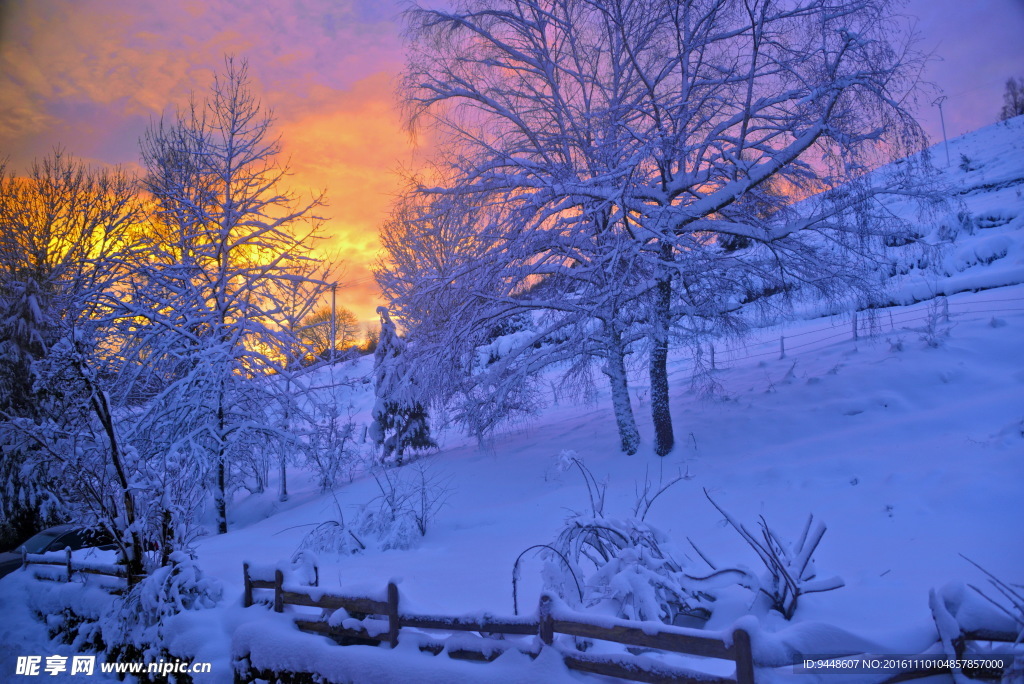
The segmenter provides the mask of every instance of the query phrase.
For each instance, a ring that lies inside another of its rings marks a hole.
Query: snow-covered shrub
[[[967,210],[960,210],[954,215],[951,214],[939,223],[934,237],[941,242],[955,242],[961,233],[972,236],[975,232],[975,219]]]
[[[26,595],[27,604],[35,617],[46,625],[49,638],[71,646],[77,651],[104,650],[105,644],[100,624],[110,609],[110,594],[99,586],[77,583],[57,583],[46,581],[36,581]]]
[[[920,338],[928,347],[935,348],[940,346],[943,338],[948,337],[952,328],[949,321],[948,303],[944,297],[933,299],[929,305],[927,314],[924,321],[924,325],[920,328]]]
[[[711,596],[691,589],[682,565],[668,550],[668,539],[661,531],[640,519],[574,516],[567,521],[554,545],[570,562],[578,576],[584,577],[582,604],[588,607],[608,606],[618,617],[632,620],[659,621],[674,625],[684,618],[705,619],[709,617]],[[574,604],[572,591],[565,591],[566,585],[558,563],[548,561],[545,567],[545,584]]]
[[[328,520],[314,526],[312,530],[307,533],[300,542],[298,552],[309,551],[315,553],[330,553],[342,555],[349,555],[365,550],[366,546],[361,539],[357,537],[352,527],[348,527],[343,519],[337,520]]]
[[[50,638],[69,644],[78,652],[105,652],[107,662],[147,662],[174,660],[190,657],[190,653],[170,653],[167,646],[182,627],[175,626],[175,619],[183,613],[214,608],[223,596],[220,581],[204,576],[193,558],[187,553],[179,551],[171,554],[168,565],[158,568],[131,588],[124,597],[115,595],[93,582],[37,582],[28,593],[29,608],[46,624]],[[176,681],[160,678],[161,682]]]
[[[713,347],[711,347],[711,356],[706,355],[704,347],[701,343],[691,343],[690,347],[692,358],[692,367],[690,381],[690,390],[702,398],[711,399],[726,397],[725,387],[716,379],[714,363]]]
[[[444,505],[451,492],[449,479],[437,473],[427,464],[420,462],[400,469],[378,468],[374,475],[380,494],[361,506],[346,520],[338,505],[337,519],[321,523],[308,533],[300,544],[300,549],[346,555],[363,551],[371,544],[381,550],[410,548],[415,545],[420,537],[425,536],[437,514]]]
[[[126,604],[131,608],[134,601],[138,601],[137,608],[142,620],[151,625],[159,623],[169,617],[185,611],[205,609],[214,607],[221,597],[222,591],[218,580],[204,577],[197,563],[188,553],[179,551],[171,555],[170,564],[157,569],[142,581],[134,591],[126,598]]]
[[[984,590],[972,584],[953,583],[929,592],[929,604],[943,654],[950,658],[962,659],[966,657],[985,658],[997,655],[1015,655],[1009,666],[1004,672],[976,670],[967,673],[955,668],[951,673],[954,683],[965,684],[979,679],[992,680],[999,679],[1006,684],[1020,682],[1024,676],[1024,653],[1019,649],[1024,639],[1024,585],[1007,583],[965,556],[961,556],[987,576],[988,587]]]
[[[739,584],[755,592],[755,598],[751,608],[755,614],[775,609],[787,620],[792,618],[802,595],[833,590],[844,586],[843,580],[838,577],[819,579],[812,558],[827,528],[821,521],[814,522],[814,515],[810,515],[799,539],[795,544],[785,541],[771,528],[763,517],[758,521],[760,535],[754,534],[716,503],[704,490],[708,499],[755,552],[766,568],[766,572],[760,577],[740,568],[719,569],[712,576],[721,576],[727,573],[733,574]]]
[[[688,618],[702,620],[710,616],[710,595],[691,588],[683,566],[671,553],[667,537],[644,519],[654,500],[679,479],[673,480],[653,493],[648,482],[634,508],[632,516],[619,519],[607,516],[604,511],[606,484],[599,482],[579,458],[571,457],[571,464],[579,469],[588,490],[590,514],[576,513],[567,519],[554,544],[537,546],[545,561],[543,580],[546,589],[561,596],[569,605],[603,608],[624,619],[654,621],[676,624]],[[518,583],[521,554],[513,571],[513,591]]]
[[[151,662],[167,658],[166,646],[172,631],[171,623],[176,616],[185,612],[213,608],[222,599],[222,587],[217,579],[205,577],[194,559],[187,552],[179,551],[170,555],[170,564],[158,568],[136,585],[100,622],[109,657],[114,660]]]
[[[375,534],[380,549],[408,548],[416,543],[417,537],[425,536],[437,513],[445,504],[450,493],[449,480],[437,474],[426,463],[418,463],[402,469],[380,469],[373,475],[381,493],[365,506],[361,518],[363,531]]]
[[[967,585],[979,597],[983,599],[996,611],[993,621],[994,631],[998,631],[1001,623],[1010,634],[1014,635],[1016,644],[1024,643],[1024,584],[1011,584],[996,576],[966,556],[961,556],[987,576],[988,591],[971,584]],[[969,629],[975,626],[969,624]]]
[[[336,402],[324,402],[314,405],[313,420],[305,447],[306,462],[316,473],[318,483],[322,492],[327,492],[341,481],[351,482],[363,460],[361,451],[358,444],[358,437],[362,429],[358,428],[351,416],[342,417]]]
[[[774,532],[763,518],[759,522],[762,533],[756,537],[708,496],[709,500],[758,555],[767,570],[760,577],[740,566],[716,566],[694,545],[698,555],[708,564],[712,573],[701,576],[681,562],[665,534],[644,520],[652,505],[667,489],[686,476],[682,475],[656,488],[648,480],[640,491],[630,517],[614,518],[604,513],[606,484],[598,482],[578,458],[572,464],[579,469],[587,486],[591,510],[589,514],[576,513],[567,519],[554,544],[532,547],[519,556],[513,569],[513,597],[515,602],[520,563],[527,551],[537,550],[545,560],[543,579],[546,589],[562,597],[570,605],[604,609],[624,619],[684,624],[710,619],[718,593],[729,585],[738,585],[755,593],[748,611],[760,615],[776,609],[785,619],[792,619],[801,595],[841,588],[844,582],[837,577],[819,580],[812,559],[826,528],[811,515],[798,542],[790,545]]]
[[[448,401],[446,408],[452,422],[460,425],[482,445],[500,427],[524,421],[538,412],[545,404],[538,387],[537,378],[521,371],[515,359],[501,358],[475,370],[472,374],[463,379],[459,388]]]

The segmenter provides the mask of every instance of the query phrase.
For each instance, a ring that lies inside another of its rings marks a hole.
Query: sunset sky
[[[326,188],[329,244],[347,263],[338,301],[369,321],[379,301],[368,267],[378,251],[377,230],[399,185],[396,171],[422,162],[423,152],[404,131],[395,104],[395,81],[403,62],[398,0],[199,0],[183,2],[143,0],[0,0],[0,157],[7,157],[14,172],[24,171],[33,158],[47,154],[56,144],[91,163],[138,165],[138,141],[150,122],[186,103],[191,90],[203,95],[227,53],[246,59],[264,103],[272,108],[293,173],[293,188],[302,195]],[[918,17],[923,48],[936,54],[925,77],[943,90],[947,132],[950,138],[996,120],[1008,76],[1024,76],[1024,0],[911,0],[904,13]],[[918,114],[934,141],[942,142],[937,108],[926,105]]]

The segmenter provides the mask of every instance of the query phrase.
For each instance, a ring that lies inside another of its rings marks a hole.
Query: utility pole
[[[948,146],[948,139],[947,139],[942,106],[947,97],[948,96],[942,95],[932,102],[933,106],[938,106],[940,114],[940,120],[942,128],[944,141],[944,146],[947,159],[947,167],[951,164],[950,160]]]
[[[336,294],[337,282],[331,284],[332,297],[331,300],[331,343],[330,362],[333,366],[336,354]]]

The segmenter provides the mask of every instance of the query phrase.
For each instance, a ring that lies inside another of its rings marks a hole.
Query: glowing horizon
[[[344,263],[338,301],[364,322],[375,321],[380,296],[369,270],[379,251],[378,230],[401,183],[399,169],[414,168],[423,157],[402,124],[395,97],[396,80],[403,63],[398,1],[332,0],[274,1],[246,8],[224,0],[188,0],[164,4],[143,0],[10,0],[0,8],[0,153],[10,159],[9,170],[20,171],[58,145],[88,164],[139,167],[138,141],[150,124],[186,105],[192,92],[202,99],[227,54],[248,62],[254,89],[274,114],[283,149],[281,161],[292,168],[289,189],[301,198],[326,190],[323,255],[335,251]],[[933,63],[925,75],[949,95],[944,112],[949,138],[995,120],[1006,77],[1024,75],[1024,48],[1018,39],[1024,31],[1024,5],[1014,0],[986,0],[967,4],[954,0],[910,0],[907,15],[918,15],[923,47],[947,58]],[[919,103],[918,113],[933,142],[942,142],[938,111],[929,101]]]

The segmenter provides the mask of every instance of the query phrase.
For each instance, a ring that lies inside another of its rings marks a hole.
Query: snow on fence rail
[[[253,590],[273,590],[273,611],[282,613],[285,605],[321,609],[335,614],[326,618],[306,619],[296,616],[295,625],[301,631],[327,636],[342,645],[377,645],[386,642],[394,649],[403,629],[480,633],[478,638],[435,637],[421,632],[408,633],[422,651],[437,655],[444,651],[450,658],[489,662],[511,649],[515,649],[535,659],[544,647],[555,648],[569,669],[642,682],[692,684],[754,684],[754,672],[749,633],[740,628],[729,634],[708,632],[652,623],[643,624],[610,618],[600,619],[570,610],[550,595],[541,595],[537,617],[457,617],[401,613],[398,586],[389,582],[384,600],[360,596],[341,596],[285,583],[283,570],[273,569],[274,580],[253,577],[247,562],[244,568],[244,607],[253,606]],[[658,650],[736,662],[736,673],[732,678],[671,666],[642,656],[605,654],[595,655],[580,651],[566,651],[555,644],[555,634],[614,642],[629,647]],[[251,682],[258,678],[274,680],[295,675],[254,669],[244,664],[245,671],[236,671],[236,682]],[[538,636],[541,643],[539,650],[534,643],[505,640],[509,637]]]
[[[48,566],[54,566],[63,570],[65,582],[71,582],[73,577],[74,573],[104,576],[127,580],[128,576],[126,569],[120,566],[105,564],[91,564],[72,560],[72,553],[69,547],[61,557],[54,554],[31,554],[22,550],[22,569],[27,569],[29,565]],[[41,575],[36,576],[41,579],[57,581],[56,577]]]
[[[542,594],[536,616],[518,617],[417,615],[401,612],[398,587],[392,582],[377,597],[329,595],[316,585],[320,576],[315,570],[306,587],[287,583],[280,568],[261,568],[254,577],[247,563],[244,567],[244,606],[254,605],[253,590],[272,590],[274,612],[283,613],[286,605],[294,607],[293,622],[300,631],[325,636],[342,645],[398,645],[400,634],[403,642],[435,655],[445,652],[453,659],[490,662],[513,649],[536,660],[544,648],[553,649],[569,669],[635,681],[686,684],[754,684],[755,666],[749,633],[740,628],[730,633],[687,629],[651,622],[635,622],[574,612],[557,598]],[[864,681],[891,684],[939,674],[962,674],[948,663],[996,655],[1012,658],[1002,671],[981,669],[972,673],[1016,683],[1024,656],[1020,649],[1020,636],[997,621],[981,620],[976,609],[968,610],[964,625],[952,614],[942,593],[933,592],[930,602],[939,640],[919,655],[898,657],[837,650],[830,659],[845,667],[864,662],[902,662],[877,672]],[[732,678],[683,668],[632,652],[619,654],[564,648],[555,640],[555,634],[622,644],[632,649],[653,650],[735,662],[736,671]],[[247,643],[237,655],[236,683],[262,679],[284,683],[330,673],[302,660],[302,672],[272,669],[257,643]],[[759,669],[770,678],[795,674],[803,661],[790,664],[762,663]],[[302,609],[319,608],[321,615],[302,614]],[[426,633],[422,629],[449,633],[442,636]],[[252,667],[253,660],[265,662],[262,667]]]

